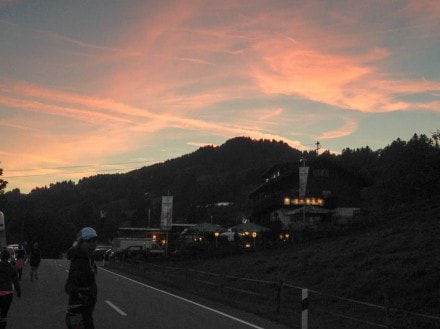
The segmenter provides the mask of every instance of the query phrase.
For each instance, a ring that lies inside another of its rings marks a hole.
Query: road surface
[[[198,298],[193,300],[164,291],[100,267],[98,271],[98,301],[94,313],[95,325],[96,329],[144,329],[148,328],[161,329],[260,329],[285,329],[287,328],[251,314]],[[25,268],[21,282],[22,290],[22,296],[20,300],[15,296],[8,317],[8,328],[39,329],[55,329],[66,328],[64,323],[67,301],[67,296],[64,291],[64,284],[67,277],[69,264],[68,260],[45,260],[41,263],[39,271],[39,280],[30,281],[29,266]]]

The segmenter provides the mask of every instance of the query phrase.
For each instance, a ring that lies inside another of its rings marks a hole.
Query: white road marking
[[[117,312],[122,316],[126,316],[128,315],[119,308],[111,302],[107,300],[105,302]]]
[[[257,329],[264,329],[264,328],[253,324],[238,318],[217,310],[182,297],[154,287],[148,285],[135,280],[116,273],[115,273],[104,268],[100,268],[100,270],[104,270],[104,271],[132,282],[148,288],[154,290],[181,300],[186,302],[197,306],[213,312],[223,316],[244,324],[250,327]],[[108,303],[110,302],[105,301]]]

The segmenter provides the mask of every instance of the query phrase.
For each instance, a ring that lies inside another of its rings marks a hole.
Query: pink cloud
[[[148,97],[148,105],[153,105],[156,110],[165,111],[175,113],[201,111],[219,101],[237,96],[250,97],[260,89],[267,94],[288,94],[339,107],[365,112],[381,112],[407,108],[411,105],[396,100],[394,91],[385,92],[376,87],[390,80],[390,72],[384,72],[381,66],[392,54],[390,50],[376,45],[381,35],[373,36],[357,23],[365,16],[372,14],[371,6],[349,6],[344,8],[318,7],[313,3],[298,5],[293,12],[290,8],[258,11],[264,2],[259,2],[248,12],[244,14],[245,5],[235,5],[236,14],[228,17],[227,24],[213,20],[210,24],[198,25],[198,19],[209,16],[211,7],[201,13],[199,4],[183,4],[161,8],[160,21],[154,18],[137,22],[131,29],[144,33],[128,33],[132,38],[124,38],[116,48],[123,47],[141,55],[138,60],[124,66],[122,70],[115,71],[103,89],[123,100],[130,95],[131,99]],[[328,19],[333,25],[330,30],[323,24],[319,25],[319,19],[329,11]],[[233,81],[237,79],[248,82],[246,89]],[[361,49],[351,56],[341,53],[351,49]],[[224,8],[217,4],[218,18]],[[386,13],[392,9],[382,8]],[[203,88],[211,90],[205,94]],[[214,88],[218,93],[212,94]],[[139,10],[147,10],[142,6]]]
[[[65,106],[61,106],[46,104],[40,102],[34,101],[29,101],[5,97],[0,97],[0,104],[10,107],[20,108],[26,111],[32,111],[60,117],[87,122],[103,123],[103,121],[108,121],[127,122],[129,121],[105,113],[101,113],[89,110],[84,110]]]
[[[189,142],[186,144],[193,146],[199,147],[212,146],[217,146],[219,145],[215,145],[211,143],[195,142]]]
[[[384,49],[376,49],[358,56],[346,56],[328,53],[324,53],[317,49],[297,49],[282,40],[264,40],[254,49],[261,54],[262,62],[255,64],[252,71],[262,90],[269,94],[284,94],[293,95],[338,107],[365,112],[385,112],[408,108],[412,104],[397,101],[396,97],[403,93],[439,91],[439,83],[413,80],[403,80],[396,76],[394,80],[379,71],[379,68],[374,66],[374,62],[380,62],[391,54]]]
[[[30,98],[38,98],[38,100],[23,100],[10,97],[0,97],[0,103],[26,111],[33,111],[56,117],[68,118],[86,123],[93,126],[99,127],[95,134],[90,132],[85,136],[79,136],[75,138],[66,134],[66,140],[74,139],[74,143],[67,145],[58,144],[61,150],[69,149],[71,154],[82,154],[86,148],[95,154],[103,155],[107,152],[113,152],[118,149],[117,145],[121,145],[121,150],[131,144],[134,149],[136,143],[126,143],[129,136],[128,132],[139,134],[146,132],[151,132],[171,127],[183,129],[207,131],[222,136],[233,137],[239,135],[245,135],[257,138],[281,138],[281,136],[259,132],[258,127],[248,128],[241,126],[234,126],[206,121],[167,113],[155,114],[143,109],[127,105],[107,99],[101,99],[56,91],[20,83],[9,82],[4,84],[9,95],[25,95]],[[102,131],[118,131],[117,135],[113,133],[110,138],[106,135],[102,135]],[[45,150],[54,156],[61,155],[56,149]],[[286,140],[293,145],[298,145],[299,142]],[[61,105],[57,104],[73,104],[73,106]],[[147,121],[140,119],[147,118]]]
[[[343,137],[350,135],[357,130],[358,126],[358,122],[355,120],[350,119],[346,119],[343,126],[342,126],[337,129],[323,133],[322,135],[317,138],[320,139],[331,139]]]

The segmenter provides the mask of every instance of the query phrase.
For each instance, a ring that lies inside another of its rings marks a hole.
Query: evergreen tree
[[[8,183],[8,182],[0,178],[0,211],[1,210],[4,208],[6,200],[4,193],[4,189],[5,189]],[[4,169],[0,168],[0,177],[3,175],[3,170]]]

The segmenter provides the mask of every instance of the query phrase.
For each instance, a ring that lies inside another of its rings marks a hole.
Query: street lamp
[[[258,233],[254,232],[252,234],[254,245],[254,250],[256,246],[256,240],[257,234]]]
[[[218,240],[219,232],[215,232],[214,235],[215,235],[216,247],[217,249],[218,245]]]

